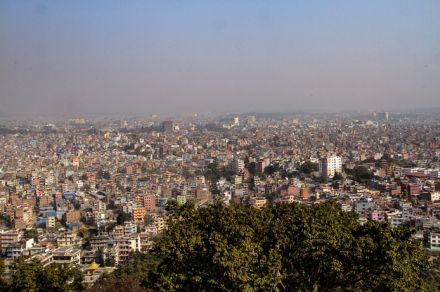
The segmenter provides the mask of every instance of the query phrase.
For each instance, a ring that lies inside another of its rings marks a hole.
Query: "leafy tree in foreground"
[[[91,291],[95,292],[100,291],[110,292],[115,291],[120,291],[125,288],[129,288],[131,292],[136,292],[146,290],[142,287],[142,283],[148,283],[148,276],[150,272],[156,269],[158,261],[152,254],[135,253],[133,257],[126,265],[122,266],[112,274],[106,275],[102,278],[96,284],[91,287],[89,287],[87,291]]]
[[[4,262],[3,259],[0,259],[0,291],[2,291],[6,290],[8,286],[8,282],[4,279],[3,278],[3,274],[5,270]]]
[[[379,290],[384,291],[426,291],[434,289],[425,279],[431,269],[418,241],[412,237],[412,232],[402,228],[393,229],[387,224],[369,222],[363,226],[359,224],[355,215],[339,211],[336,203],[328,203],[312,207],[300,205],[281,205],[261,210],[247,206],[235,205],[228,207],[218,203],[196,211],[190,206],[180,210],[176,220],[155,247],[153,254],[161,259],[157,269],[151,271],[147,280],[143,280],[143,285],[154,290],[199,290],[203,291],[232,290],[277,290],[314,291],[321,290],[340,291],[344,290],[367,291]]]
[[[404,229],[393,229],[387,224],[383,224],[371,221],[361,227],[356,217],[350,213],[340,212],[334,203],[327,203],[319,206],[307,207],[297,205],[289,206],[279,206],[272,210],[280,224],[276,224],[276,239],[280,247],[283,260],[283,267],[282,272],[284,285],[294,290],[354,290],[363,291],[375,290],[398,291],[429,290],[428,284],[424,280],[424,276],[429,270],[429,265],[417,240],[413,239],[411,231]]]
[[[125,275],[121,276],[109,275],[105,275],[99,279],[99,281],[92,286],[87,288],[86,291],[91,292],[100,292],[98,291],[107,292],[117,292],[126,290],[132,292],[140,292],[146,290],[141,286],[141,282],[139,281],[139,277],[135,275]]]
[[[137,254],[130,262],[96,284],[91,291],[115,291],[125,289],[155,291],[252,291],[257,290],[284,291],[434,291],[438,288],[433,285],[439,277],[433,273],[420,245],[410,230],[402,228],[392,228],[387,224],[369,222],[362,226],[354,214],[341,212],[336,204],[332,202],[314,206],[294,205],[279,205],[260,210],[249,206],[237,205],[225,206],[219,202],[196,211],[192,203],[180,206],[171,200],[168,207],[172,217],[169,228],[155,246],[152,252],[146,255]]]
[[[13,264],[11,278],[9,282],[4,284],[1,291],[55,291],[53,292],[62,291],[80,291],[83,289],[82,282],[82,274],[76,267],[62,267],[54,264],[44,267],[37,261],[26,262],[22,257]]]

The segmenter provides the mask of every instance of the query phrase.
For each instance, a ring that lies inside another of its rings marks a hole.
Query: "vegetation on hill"
[[[364,166],[357,166],[352,170],[346,169],[346,172],[355,180],[362,183],[366,183],[370,180],[374,178],[374,177],[373,173]]]
[[[319,165],[318,163],[314,163],[310,161],[306,161],[308,162],[304,162],[300,167],[300,171],[306,174],[310,174],[311,173],[319,170]]]
[[[132,291],[252,291],[256,290],[287,291],[435,291],[439,282],[438,274],[432,272],[433,265],[429,262],[413,232],[405,228],[392,228],[389,224],[370,221],[363,225],[359,224],[355,214],[340,211],[336,203],[332,202],[314,206],[296,205],[279,205],[259,210],[250,206],[236,205],[226,206],[219,202],[197,210],[189,203],[181,207],[171,200],[169,208],[173,218],[169,228],[149,254],[136,254],[130,262],[116,270],[113,274],[104,276],[90,291],[122,291],[126,289]],[[81,273],[78,269],[53,265],[43,267],[39,262],[20,259],[12,266],[10,279],[0,279],[0,291],[79,291],[83,289]],[[4,267],[0,264],[0,273]]]
[[[62,267],[54,264],[44,267],[37,261],[27,261],[23,258],[21,258],[15,262],[11,268],[11,277],[8,279],[0,279],[0,291],[49,291],[53,292],[74,291],[81,291],[83,288],[82,281],[83,277],[81,271],[74,267]],[[0,273],[3,274],[3,265],[0,268]]]
[[[190,203],[183,206],[171,205],[174,221],[150,254],[137,256],[126,266],[100,281],[92,290],[97,291],[116,291],[114,287],[120,289],[165,291],[221,291],[253,290],[292,291],[340,291],[344,290],[365,291],[432,291],[437,289],[430,264],[420,245],[409,229],[391,227],[386,223],[370,222],[360,225],[355,214],[342,212],[334,202],[313,206],[295,205],[279,205],[260,210],[249,206],[235,205],[228,207],[219,203],[197,210]]]

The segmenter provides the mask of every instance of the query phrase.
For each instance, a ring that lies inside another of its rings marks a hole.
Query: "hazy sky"
[[[440,107],[440,0],[406,0],[285,1],[229,0],[173,1],[164,0],[150,1],[79,1],[44,1],[0,0],[0,112],[49,112],[78,113],[109,112],[174,112],[269,111],[373,109],[402,109]]]

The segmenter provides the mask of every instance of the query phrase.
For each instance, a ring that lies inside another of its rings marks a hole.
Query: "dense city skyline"
[[[152,116],[124,119],[109,116],[38,121],[4,120],[0,122],[0,291],[58,290],[60,286],[69,291],[107,291],[194,290],[198,287],[226,287],[233,292],[247,286],[252,291],[280,287],[279,291],[314,290],[344,290],[433,291],[439,290],[440,212],[440,118],[438,114],[422,113],[373,112],[361,114],[293,114],[189,115],[174,119]]]
[[[303,1],[268,3],[262,1],[218,2],[203,1],[161,2],[76,1],[67,3],[44,1],[1,1],[0,7],[0,104],[2,113],[63,113],[67,114],[125,112],[171,113],[194,112],[270,112],[303,110],[322,111],[355,110],[396,110],[427,109],[440,106],[438,77],[440,73],[440,3],[436,1],[373,1],[363,2],[341,1]]]
[[[360,291],[440,291],[440,0],[381,0],[211,1],[80,0],[70,1],[28,0],[2,0],[0,4],[0,291]]]

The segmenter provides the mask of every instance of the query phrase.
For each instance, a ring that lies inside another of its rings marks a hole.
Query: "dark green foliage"
[[[130,219],[130,218],[129,214],[126,213],[122,211],[117,215],[117,224],[119,225],[123,225],[125,221],[129,221]]]
[[[374,176],[372,172],[368,170],[369,169],[364,166],[358,166],[353,169],[354,170],[349,170],[349,173],[352,178],[357,181],[362,183],[366,183],[370,180],[374,178]]]
[[[267,194],[266,193],[265,197],[267,200],[267,201],[270,205],[274,204],[276,197],[277,199],[277,194],[276,192],[272,192]]]
[[[188,219],[196,215],[195,210],[195,206],[193,202],[189,201],[185,204],[183,205],[179,205],[176,200],[172,199],[167,201],[167,205],[166,210],[172,214],[173,218],[176,219],[184,218]]]
[[[196,211],[193,204],[179,206],[171,200],[168,207],[172,215],[169,228],[157,243],[152,252],[146,255],[138,254],[126,265],[99,281],[90,291],[119,291],[124,290],[139,291],[143,289],[153,291],[361,291],[436,291],[435,283],[440,276],[432,272],[426,256],[410,230],[403,228],[391,228],[390,225],[371,221],[362,226],[354,214],[341,212],[336,203],[332,202],[314,206],[294,205],[278,205],[260,210],[249,206],[237,205],[225,206],[219,202]]]
[[[116,270],[115,272],[109,275],[106,275],[102,278],[94,285],[87,290],[90,291],[106,291],[104,292],[113,291],[120,291],[125,288],[129,288],[130,292],[144,291],[146,289],[142,286],[148,286],[148,275],[157,268],[158,262],[157,258],[155,258],[153,254],[146,254],[136,253],[130,261],[125,265]]]
[[[306,174],[310,174],[311,173],[319,170],[319,165],[317,163],[313,163],[313,162],[308,161],[304,163],[300,166],[300,171]]]
[[[93,292],[117,292],[121,291],[138,292],[145,291],[145,288],[141,287],[141,283],[136,275],[126,275],[118,277],[111,275],[106,275],[97,282],[93,286],[89,287],[86,291]]]
[[[439,258],[435,258],[437,259],[434,259],[432,264],[433,266],[433,271],[427,275],[427,280],[431,282],[436,288],[436,290],[440,290],[440,260]]]
[[[82,280],[83,276],[80,270],[76,268],[72,267],[61,267],[57,265],[53,264],[45,268],[44,268],[42,273],[37,280],[38,284],[39,290],[44,291],[80,291],[83,289]]]
[[[39,235],[37,230],[35,229],[27,229],[24,231],[24,235],[26,239],[32,239],[30,238],[34,239],[35,242],[38,242],[38,237]]]
[[[279,256],[270,245],[266,244],[265,232],[270,226],[270,214],[248,207],[236,207],[227,208],[219,203],[215,205],[205,208],[191,214],[184,214],[179,222],[170,226],[169,230],[157,246],[154,252],[162,260],[157,270],[152,276],[152,283],[156,283],[154,289],[177,290],[203,290],[228,289],[237,290],[254,288],[269,289],[275,287],[271,279],[277,278],[277,271],[269,266],[280,262]]]
[[[109,256],[108,257],[107,256],[103,262],[103,266],[110,267],[111,267],[115,266],[116,262],[114,258],[115,257]]]
[[[186,179],[194,178],[194,175],[195,177],[194,171],[191,170],[187,167],[186,167],[182,169],[182,176]]]
[[[359,291],[370,290],[400,291],[429,290],[423,279],[423,275],[428,272],[429,265],[417,240],[413,239],[411,231],[403,229],[393,229],[387,224],[383,224],[371,221],[362,226],[357,222],[357,218],[350,213],[340,213],[332,202],[311,208],[296,205],[292,206],[279,206],[273,210],[280,221],[276,226],[277,241],[280,247],[283,260],[283,282],[285,286],[297,290],[355,290]]]
[[[209,164],[203,174],[206,178],[208,180],[212,183],[210,184],[214,184],[222,177],[227,178],[233,175],[235,173],[227,168],[228,167],[223,166],[219,166],[217,162],[212,162],[214,163]]]
[[[143,280],[143,285],[154,290],[199,290],[203,291],[222,290],[287,290],[292,291],[329,290],[336,291],[341,290],[370,291],[374,290],[397,291],[420,291],[433,289],[424,278],[429,272],[429,265],[418,241],[413,238],[411,232],[405,229],[392,229],[389,225],[373,222],[361,226],[353,214],[340,212],[335,203],[328,203],[318,206],[310,207],[299,205],[282,205],[261,210],[236,204],[228,208],[217,202],[215,205],[197,211],[185,209],[185,214],[180,213],[178,221],[172,224],[152,253],[161,259],[157,269],[150,271],[148,280]]]
[[[8,282],[3,278],[3,274],[5,270],[4,262],[3,259],[0,259],[0,291],[6,291],[8,287]]]
[[[1,291],[82,291],[83,288],[82,283],[82,274],[79,269],[72,267],[62,267],[54,264],[44,267],[38,261],[33,261],[27,262],[23,259],[19,259],[13,264],[10,282],[5,284]]]
[[[334,181],[338,181],[343,179],[343,177],[341,173],[337,172],[336,172],[333,178]]]

